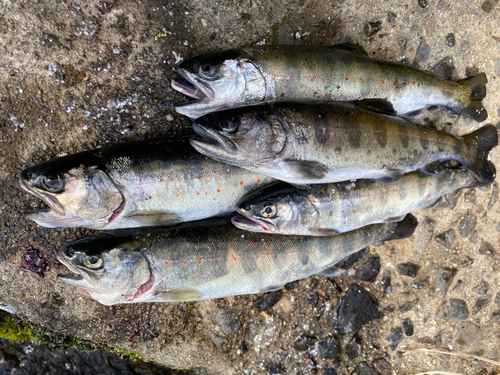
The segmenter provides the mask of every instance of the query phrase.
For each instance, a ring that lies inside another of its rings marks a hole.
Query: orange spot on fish
[[[140,178],[139,183],[142,184],[142,179],[141,180]]]
[[[316,60],[314,59],[311,61],[314,63],[316,63]]]
[[[240,181],[240,185],[243,185],[244,182],[242,181]]]
[[[198,261],[198,263],[202,263],[202,258],[199,258]]]
[[[166,266],[167,265],[169,264],[169,260],[167,260],[164,262]],[[187,246],[187,245],[186,244],[186,246]]]
[[[249,259],[251,257],[247,256],[246,259]]]
[[[211,199],[215,201],[217,199],[214,197]]]
[[[365,69],[369,69],[369,65],[364,66],[367,68]]]
[[[329,251],[329,248],[326,248],[326,251]]]
[[[171,178],[171,181],[174,181],[174,178]]]
[[[234,191],[233,193],[232,191],[232,195],[235,195]]]
[[[295,81],[295,77],[291,76],[290,75],[290,79],[293,83]]]
[[[151,200],[152,198],[152,196],[147,196],[149,197],[147,198]]]
[[[416,86],[416,82],[413,82],[412,85],[415,86]]]
[[[217,265],[217,259],[214,260],[214,265]]]
[[[426,197],[429,198],[431,196],[429,195]]]
[[[121,294],[122,297],[126,295],[125,294]]]
[[[162,178],[161,177],[160,182],[164,182],[164,179]]]
[[[325,92],[324,97],[326,98],[328,96],[328,92]]]
[[[313,199],[310,201],[313,203],[315,203],[315,200]]]
[[[212,170],[213,173],[216,173],[216,170]]]
[[[360,78],[361,83],[365,83],[365,80],[362,78]]]
[[[179,197],[179,194],[177,192],[176,197]]]
[[[199,179],[201,178],[201,175],[197,175],[196,178]]]
[[[205,196],[206,195],[209,193],[205,192]]]
[[[257,179],[257,183],[260,183],[261,180],[259,179]]]
[[[265,255],[268,256],[269,254],[269,252],[266,252]]]
[[[142,171],[143,167],[143,166],[141,165],[139,166]]]
[[[276,76],[273,76],[272,79],[275,80],[276,80]]]
[[[348,81],[350,79],[347,77],[345,77],[345,80]]]
[[[386,81],[385,80],[381,80],[382,84],[385,85]]]
[[[341,95],[338,97],[342,98],[343,96],[343,94],[339,94]]]
[[[249,243],[250,248],[251,246],[252,248],[254,244],[251,240]]]
[[[311,77],[310,82],[313,82],[315,80],[312,78]]]
[[[396,192],[396,189],[391,190],[394,192]]]
[[[245,195],[248,195],[248,191],[245,191]]]
[[[197,279],[199,276],[200,275],[196,275]]]
[[[219,193],[220,193],[220,189],[218,187],[216,191]]]
[[[429,182],[429,185],[432,186],[432,184],[433,183]]]
[[[166,279],[168,279],[168,276],[166,276]]]
[[[277,241],[278,245],[280,242],[278,239]]]
[[[228,169],[227,172],[229,175],[231,172],[231,170]]]
[[[401,97],[403,96],[399,95],[399,99],[403,98]]]
[[[236,261],[237,259],[237,257],[233,254],[231,255],[233,260]]]
[[[155,263],[156,263],[155,259],[152,259],[152,262]]]
[[[277,258],[277,255],[274,255],[274,258]]]
[[[328,68],[330,66],[327,64],[325,64],[325,68]]]
[[[200,193],[198,192],[195,193],[198,195],[200,195]]]
[[[416,176],[412,173],[411,176],[413,178]]]
[[[259,255],[256,255],[256,259],[260,258],[259,257]]]

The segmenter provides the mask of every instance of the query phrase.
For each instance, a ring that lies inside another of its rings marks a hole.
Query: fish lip
[[[228,153],[234,154],[237,149],[235,143],[228,138],[222,134],[220,132],[210,128],[207,128],[200,124],[196,121],[194,121],[192,126],[194,131],[202,138],[191,138],[190,141],[194,141],[196,145],[201,145],[202,149],[204,149],[203,145],[212,147],[216,146],[220,146],[224,148]]]
[[[176,107],[180,107],[198,103],[202,102],[206,102],[208,103],[214,100],[214,93],[212,88],[202,82],[196,80],[195,75],[184,69],[180,68],[176,72],[183,77],[189,83],[187,83],[173,79],[171,81],[171,87],[175,90],[185,95],[198,100],[196,100],[176,104]]]
[[[235,216],[230,220],[235,226],[241,229],[248,230],[248,228],[259,229],[253,231],[260,232],[272,233],[276,232],[276,228],[271,224],[263,220],[248,217],[242,210],[238,209],[236,211],[242,215],[240,216]]]
[[[40,199],[49,206],[49,209],[32,210],[28,210],[23,213],[26,215],[42,213],[52,212],[60,216],[66,216],[64,209],[56,200],[54,200],[49,196],[45,196],[31,189],[27,182],[20,177],[19,183],[22,189],[23,189],[29,193]]]

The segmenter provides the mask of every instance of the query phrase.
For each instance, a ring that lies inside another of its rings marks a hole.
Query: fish
[[[241,215],[232,218],[233,224],[240,229],[254,232],[293,235],[329,236],[357,229],[366,225],[400,220],[408,213],[432,206],[444,195],[457,189],[484,186],[492,182],[481,183],[466,169],[460,168],[443,168],[434,175],[425,174],[418,171],[406,174],[392,183],[383,183],[372,180],[360,180],[318,185],[312,185],[306,189],[300,189],[285,183],[281,183],[260,189],[242,199],[236,211]],[[491,165],[492,170],[496,169]]]
[[[58,279],[66,284],[76,287],[77,291],[105,305],[145,302],[184,302],[266,292],[280,289],[284,284],[316,274],[332,277],[341,273],[335,264],[373,243],[409,237],[417,225],[416,217],[409,215],[399,223],[374,224],[357,230],[331,237],[313,237],[283,236],[245,232],[235,228],[227,218],[185,223],[178,226],[135,230],[130,229],[102,232],[73,241],[63,246],[59,251],[58,260],[74,274],[58,275]]]
[[[411,118],[429,106],[444,106],[477,121],[483,121],[489,116],[481,102],[486,95],[487,76],[484,72],[472,77],[453,82],[443,80],[430,73],[399,64],[370,58],[361,46],[350,44],[329,46],[282,45],[274,46],[259,46],[214,52],[188,59],[181,63],[177,71],[187,82],[172,79],[171,84],[172,88],[196,100],[178,104],[175,108],[177,112],[194,119],[215,111],[232,108],[281,102],[320,103],[342,101],[357,101],[361,106],[382,112]]]
[[[269,177],[218,162],[201,155],[192,149],[185,138],[166,138],[156,140],[140,141],[115,145],[65,156],[26,169],[20,173],[20,186],[46,203],[50,208],[25,212],[26,217],[45,227],[80,227],[103,230],[168,225],[200,219],[235,211],[236,203],[246,194],[275,181]]]
[[[193,121],[193,129],[198,134],[190,139],[192,146],[201,153],[212,158],[297,185],[328,183],[361,179],[372,179],[387,182],[397,179],[405,173],[416,170],[427,171],[426,166],[438,161],[454,160],[459,162],[481,182],[490,181],[493,175],[488,159],[488,152],[498,144],[497,129],[491,125],[486,125],[472,133],[458,137],[415,125],[403,118],[376,113],[347,103],[336,105],[287,105],[268,107],[252,107],[222,111],[210,114]]]

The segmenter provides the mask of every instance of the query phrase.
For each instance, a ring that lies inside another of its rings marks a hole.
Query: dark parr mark
[[[351,123],[349,128],[347,130],[347,137],[350,144],[353,148],[359,148],[361,144],[361,139],[362,133],[357,124],[353,123]]]
[[[409,138],[406,129],[402,128],[400,132],[401,142],[403,148],[407,149],[409,146]]]
[[[421,137],[420,139],[421,145],[424,150],[427,150],[429,146],[429,142],[428,138],[424,137]]]
[[[257,268],[256,260],[255,256],[247,255],[249,256],[243,256],[241,257],[242,263],[243,268],[246,274],[252,274]]]
[[[385,126],[382,125],[382,126],[375,128],[373,132],[375,136],[375,138],[377,142],[381,148],[385,148],[387,143],[387,131],[385,127]]]
[[[340,153],[342,149],[341,146],[337,146],[335,149],[336,154],[337,153]]]
[[[327,143],[329,139],[330,135],[330,127],[324,126],[319,126],[318,128],[317,126],[315,133],[316,141],[321,145],[323,145]]]

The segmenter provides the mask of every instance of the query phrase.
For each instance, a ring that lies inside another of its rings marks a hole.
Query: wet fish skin
[[[315,274],[334,275],[338,272],[334,264],[374,242],[407,237],[412,234],[417,224],[416,219],[410,215],[402,222],[378,224],[333,237],[305,237],[269,235],[244,232],[237,229],[226,219],[201,223],[186,223],[176,227],[105,232],[68,243],[60,251],[58,260],[79,276],[58,275],[59,280],[76,287],[81,292],[106,305],[143,302],[172,302],[191,301],[263,292],[281,288],[285,283]]]
[[[244,217],[239,216],[233,217],[232,221],[238,228],[254,232],[294,235],[329,235],[346,232],[371,224],[398,220],[407,213],[429,207],[445,194],[461,188],[483,186],[493,182],[479,183],[472,173],[462,168],[445,168],[434,176],[416,171],[406,174],[392,183],[383,183],[371,180],[361,180],[310,186],[306,189],[299,189],[284,183],[273,185],[259,190],[244,198],[237,211]]]
[[[196,220],[233,211],[238,200],[247,193],[272,182],[272,178],[214,161],[199,154],[190,147],[186,139],[167,138],[159,140],[133,142],[79,153],[59,158],[28,168],[21,173],[20,186],[46,202],[51,209],[26,212],[27,217],[46,227],[81,227],[105,230],[146,226],[168,225],[186,221]]]
[[[472,133],[459,138],[430,129],[419,127],[401,118],[367,111],[353,105],[293,105],[295,106],[255,107],[224,111],[207,115],[193,122],[193,128],[200,137],[189,140],[195,149],[207,156],[294,184],[328,183],[358,179],[373,179],[390,182],[405,173],[422,168],[436,161],[449,160],[459,161],[481,181],[490,181],[493,173],[487,161],[488,152],[498,144],[497,131],[492,125],[487,125]]]
[[[429,73],[396,63],[373,59],[359,46],[350,45],[320,46],[283,46],[260,46],[209,53],[186,60],[180,65],[178,71],[189,83],[172,80],[172,88],[198,100],[177,105],[176,111],[192,118],[197,118],[212,112],[228,108],[279,102],[319,103],[327,101],[347,101],[370,100],[370,106],[386,109],[382,101],[387,101],[400,116],[412,116],[414,112],[430,106],[437,105],[448,107],[478,121],[484,121],[487,117],[487,112],[480,102],[486,95],[486,75],[481,73],[474,77],[456,82],[445,81]]]

